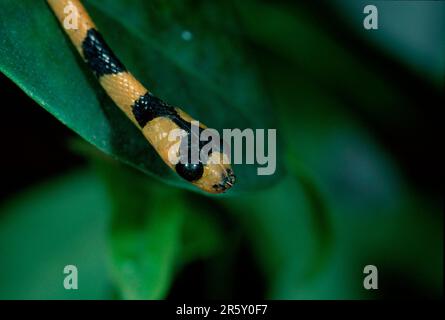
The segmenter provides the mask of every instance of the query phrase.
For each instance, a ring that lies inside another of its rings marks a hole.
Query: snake
[[[189,150],[193,150],[191,146],[191,137],[193,133],[192,124],[195,120],[180,108],[171,105],[156,96],[142,85],[127,69],[111,49],[102,36],[83,4],[78,0],[46,0],[69,38],[106,93],[117,106],[136,126],[164,162],[183,179],[204,191],[215,194],[223,193],[232,187],[236,180],[234,172],[229,161],[220,161],[227,158],[227,154],[218,149],[209,151],[208,161],[190,161],[189,157],[184,161],[178,161],[185,156],[177,140],[169,139],[169,133],[173,130],[182,130],[185,134],[179,137],[181,143],[185,143]],[[75,28],[66,28],[64,22],[69,11],[65,8],[70,8],[76,13],[77,23]],[[199,121],[199,132],[207,128],[204,124]],[[202,150],[203,144],[199,143],[198,149]],[[172,153],[177,161],[171,161]]]

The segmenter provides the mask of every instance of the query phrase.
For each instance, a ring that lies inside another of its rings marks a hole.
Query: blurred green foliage
[[[45,183],[20,195],[2,207],[2,213],[0,227],[0,253],[1,257],[0,278],[0,299],[108,299],[112,297],[112,288],[107,271],[108,250],[106,242],[107,214],[110,208],[104,188],[99,179],[89,170],[75,171],[54,181]],[[69,264],[75,264],[82,271],[79,280],[79,285],[83,290],[68,291],[63,288],[64,267]]]
[[[0,69],[37,102],[85,139],[106,153],[148,174],[124,166],[81,144],[74,149],[92,161],[89,169],[72,173],[20,195],[3,206],[0,227],[0,298],[98,298],[159,299],[169,296],[181,272],[200,260],[214,275],[203,289],[205,296],[218,297],[217,287],[229,287],[242,267],[233,262],[239,237],[247,239],[259,280],[264,282],[264,298],[285,299],[343,299],[381,298],[404,295],[407,287],[419,296],[438,296],[442,291],[443,265],[443,237],[441,207],[436,194],[428,194],[405,174],[400,162],[358,114],[362,114],[403,135],[417,128],[418,108],[411,95],[366,61],[365,57],[351,50],[315,21],[314,15],[306,7],[263,1],[122,1],[84,1],[102,32],[130,70],[156,93],[170,102],[179,105],[209,126],[217,128],[277,128],[279,171],[274,177],[257,177],[253,166],[237,166],[238,185],[228,197],[208,197],[177,180],[160,161],[138,132],[104,94],[81,61],[44,2],[22,1],[3,1],[0,5]],[[81,276],[80,289],[74,294],[61,289],[63,265],[78,264]],[[381,279],[379,292],[369,292],[362,288],[363,267],[368,264],[378,265]],[[23,12],[30,18],[24,21],[20,17]],[[229,297],[234,293],[229,290],[222,296]],[[192,37],[182,38],[184,30]],[[426,82],[436,92],[436,86]]]

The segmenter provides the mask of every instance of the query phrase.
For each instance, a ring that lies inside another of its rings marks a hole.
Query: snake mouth
[[[213,188],[218,192],[224,192],[231,188],[235,182],[236,181],[236,177],[231,169],[228,169],[223,175],[221,183],[213,185]]]
[[[231,169],[230,168],[227,172],[227,174],[224,178],[222,184],[224,185],[225,189],[228,189],[232,187],[236,180],[236,177]]]

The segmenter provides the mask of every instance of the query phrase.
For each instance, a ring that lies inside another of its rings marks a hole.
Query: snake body
[[[177,159],[181,158],[179,143],[168,138],[170,132],[175,129],[183,129],[187,134],[180,139],[187,139],[190,148],[191,123],[194,119],[179,108],[170,105],[154,95],[141,84],[126,68],[109,47],[98,30],[85,8],[79,0],[46,0],[63,27],[67,14],[65,8],[74,6],[77,16],[77,28],[63,28],[73,44],[86,63],[97,78],[100,84],[113,101],[140,130],[145,137],[166,164],[183,178],[203,190],[212,193],[220,193],[225,191],[233,185],[235,177],[230,164],[220,161],[225,155],[219,151],[213,151],[209,156],[209,161],[205,163],[201,162],[180,162],[172,163],[169,153],[174,153]],[[199,130],[203,130],[207,127],[200,123]]]

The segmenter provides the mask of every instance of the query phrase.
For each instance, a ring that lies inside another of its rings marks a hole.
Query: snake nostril
[[[212,186],[213,188],[219,192],[224,192],[232,187],[235,182],[236,178],[232,170],[229,169],[222,177],[221,182]]]
[[[236,178],[234,174],[233,175],[233,171],[229,169],[227,172],[227,173],[223,179],[222,185],[223,185],[225,189],[232,187],[235,182]]]

